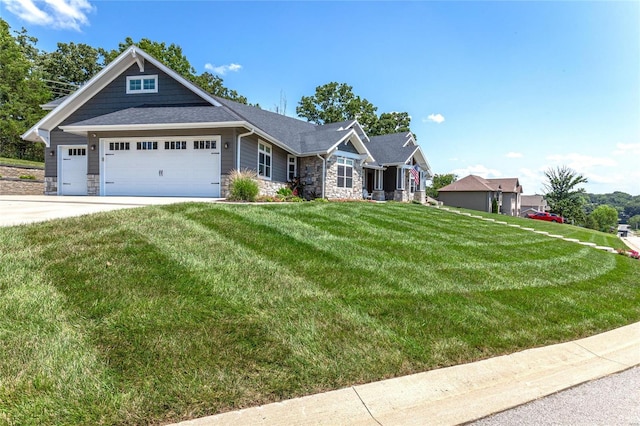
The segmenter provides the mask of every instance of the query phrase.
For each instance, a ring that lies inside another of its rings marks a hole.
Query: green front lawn
[[[584,246],[419,205],[356,203],[306,203],[282,205],[218,205],[196,203],[118,211],[40,224],[0,229],[0,424],[134,424],[176,421],[485,358],[589,335],[640,320],[640,262]]]
[[[0,157],[0,165],[17,166],[19,167],[22,166],[41,168],[44,168],[44,163],[40,162],[10,158],[4,157]]]

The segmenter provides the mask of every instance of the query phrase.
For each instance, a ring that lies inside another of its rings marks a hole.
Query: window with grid
[[[343,157],[337,157],[337,186],[341,188],[353,188],[353,169],[354,161],[355,160]]]
[[[149,75],[147,76],[130,76],[126,77],[126,94],[149,93],[158,93],[158,75]]]
[[[113,151],[116,150],[130,150],[130,143],[128,142],[110,142],[109,145],[109,150]]]
[[[137,150],[157,150],[158,148],[158,142],[156,141],[140,141],[142,142],[137,142],[136,147]]]
[[[288,164],[287,177],[288,181],[293,181],[294,179],[297,175],[297,166],[296,157],[291,155],[288,155]]]
[[[272,151],[271,146],[262,142],[258,142],[258,175],[263,178],[271,179],[272,159]]]
[[[194,149],[207,150],[215,150],[216,148],[216,141],[214,140],[195,140],[194,143]]]
[[[187,142],[185,141],[165,141],[165,150],[186,150],[187,148]]]

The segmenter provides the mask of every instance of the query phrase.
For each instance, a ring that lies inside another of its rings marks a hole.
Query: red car
[[[564,218],[555,214],[546,212],[537,212],[535,213],[531,213],[526,215],[527,218],[540,220],[559,223],[565,223],[565,222]]]

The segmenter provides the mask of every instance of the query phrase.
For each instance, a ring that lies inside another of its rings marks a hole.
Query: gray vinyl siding
[[[45,148],[45,153],[44,157],[45,161],[45,177],[57,177],[57,166],[58,146],[63,145],[89,145],[86,137],[65,133],[58,129],[55,130],[50,133],[50,147]],[[49,155],[51,151],[55,152],[53,156]]]
[[[338,148],[339,150],[352,153],[359,154],[357,150],[352,143],[348,140],[339,145]]]
[[[203,100],[198,96],[166,74],[162,72],[150,63],[145,63],[145,73],[140,73],[138,66],[134,64],[84,104],[76,111],[64,120],[60,125],[69,124],[132,107],[143,105],[200,104],[204,104]],[[58,145],[80,145],[98,143],[99,137],[127,137],[161,135],[150,132],[113,132],[88,138],[67,133],[56,127],[50,134],[51,147],[45,149],[45,177],[57,177],[57,149]],[[162,132],[162,136],[193,135],[222,135],[222,144],[229,142],[229,150],[222,149],[222,173],[235,161],[233,129],[203,129],[194,131]],[[158,93],[138,94],[126,94],[126,76],[158,75]],[[88,174],[99,174],[100,158],[98,150],[88,153]],[[53,156],[48,155],[52,149],[56,154]]]
[[[444,205],[454,207],[465,208],[480,211],[491,212],[490,192],[463,192],[453,191],[451,192],[439,192],[438,199],[444,203]]]
[[[204,100],[166,74],[147,62],[144,73],[140,73],[138,66],[134,64],[109,84],[63,121],[62,125],[73,123],[128,108],[144,105],[205,104]],[[132,94],[126,94],[126,76],[140,76],[143,75],[158,75],[158,93]]]
[[[254,135],[242,138],[241,147],[241,168],[244,169],[257,170],[258,162],[258,138]],[[267,141],[263,141],[271,146],[272,150],[272,181],[287,182],[287,155],[288,153],[277,146]]]

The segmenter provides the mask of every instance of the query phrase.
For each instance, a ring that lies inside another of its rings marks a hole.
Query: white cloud
[[[621,143],[616,144],[616,150],[612,153],[617,156],[635,155],[636,156],[640,155],[640,143],[631,143],[627,144]]]
[[[210,63],[206,63],[204,67],[207,70],[212,72],[216,74],[223,75],[228,72],[238,72],[243,67],[239,64],[232,63],[228,65],[215,66]]]
[[[490,169],[483,165],[474,165],[472,166],[468,166],[465,168],[454,169],[452,173],[456,174],[460,178],[464,177],[470,174],[477,175],[484,178],[493,178],[501,177],[502,173],[495,169]]]
[[[424,122],[434,122],[438,124],[440,124],[445,121],[445,117],[441,114],[439,113],[437,114],[430,114],[427,118],[422,120]]]
[[[505,157],[510,158],[522,158],[523,156],[523,154],[522,153],[514,152],[510,152],[506,154]]]
[[[5,4],[8,11],[23,20],[35,25],[48,26],[57,29],[69,29],[80,31],[81,26],[85,26],[89,24],[87,14],[94,11],[94,7],[86,0],[0,0],[0,3]]]
[[[557,154],[548,156],[547,159],[560,164],[565,165],[579,172],[583,172],[595,167],[613,167],[617,166],[617,162],[613,158],[605,157],[596,157],[574,153],[569,153],[571,154],[561,155]]]

